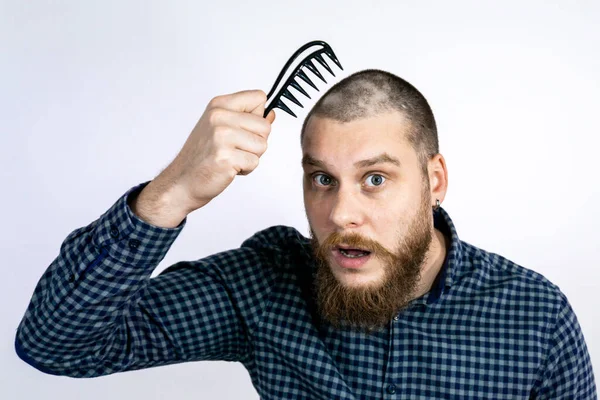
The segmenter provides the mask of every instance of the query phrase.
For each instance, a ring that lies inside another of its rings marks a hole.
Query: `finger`
[[[247,90],[230,94],[218,96],[212,99],[207,108],[212,108],[217,107],[240,112],[251,112],[253,113],[262,106],[263,110],[267,99],[264,91],[260,90]]]
[[[234,156],[234,166],[238,171],[237,175],[241,175],[243,176],[247,175],[253,171],[257,167],[259,163],[259,156],[253,153],[248,152],[241,150],[237,150]]]
[[[219,109],[218,112],[214,118],[215,123],[218,125],[224,125],[245,130],[246,131],[254,133],[266,139],[271,131],[271,123],[266,119],[261,116],[248,113]],[[216,108],[213,112],[217,112]]]
[[[266,120],[271,124],[273,123],[276,118],[276,115],[274,110],[271,110],[267,116],[266,115]]]
[[[265,102],[257,105],[251,112],[252,114],[257,115],[261,117],[264,115],[265,107],[266,103],[266,99]]]
[[[266,151],[267,147],[267,140],[264,138],[251,132],[246,131],[241,129],[235,129],[231,134],[231,141],[233,141],[229,143],[234,143],[235,148],[240,150],[254,154],[260,157]]]

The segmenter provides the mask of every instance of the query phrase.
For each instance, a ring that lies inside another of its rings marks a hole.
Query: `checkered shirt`
[[[44,373],[77,377],[94,377],[118,372],[200,360],[237,361],[244,365],[261,399],[579,399],[597,399],[594,377],[586,343],[573,310],[561,290],[541,275],[458,239],[454,224],[443,207],[434,213],[435,226],[450,240],[446,261],[430,292],[418,298],[382,328],[371,333],[335,329],[318,318],[311,289],[316,267],[309,240],[292,227],[274,226],[254,234],[238,247],[195,261],[176,262],[154,278],[150,276],[186,224],[187,218],[176,228],[161,228],[148,224],[133,214],[127,203],[129,196],[142,190],[147,181],[128,190],[112,207],[95,221],[70,233],[61,245],[59,253],[38,282],[16,334],[15,347],[20,358]]]

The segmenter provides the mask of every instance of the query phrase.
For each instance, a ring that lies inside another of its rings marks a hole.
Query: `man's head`
[[[372,69],[351,75],[335,85],[320,99],[307,116],[301,134],[304,175],[303,183],[305,207],[310,229],[312,247],[319,265],[315,285],[318,304],[322,316],[334,325],[348,324],[368,330],[384,325],[411,299],[419,283],[421,267],[426,261],[433,234],[432,206],[438,198],[441,202],[445,195],[447,175],[443,158],[439,153],[435,121],[427,101],[411,84],[389,73]],[[361,249],[371,252],[361,259],[361,253],[348,249]],[[363,264],[358,268],[348,268],[351,263]]]

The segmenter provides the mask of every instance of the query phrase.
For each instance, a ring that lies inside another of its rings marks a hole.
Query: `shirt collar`
[[[433,212],[434,223],[434,227],[444,234],[447,246],[445,260],[435,280],[429,293],[421,298],[416,300],[417,303],[430,304],[437,302],[440,298],[457,279],[460,269],[460,261],[462,258],[462,245],[457,233],[455,225],[447,212],[440,206],[438,210]]]

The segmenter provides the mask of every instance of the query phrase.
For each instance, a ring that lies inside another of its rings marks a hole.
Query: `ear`
[[[430,186],[430,190],[432,203],[431,206],[435,206],[438,198],[441,204],[445,197],[448,186],[448,176],[446,163],[444,158],[441,154],[437,154],[428,161],[428,174]]]

